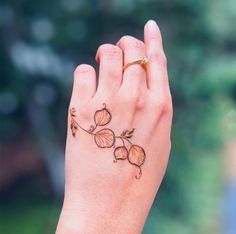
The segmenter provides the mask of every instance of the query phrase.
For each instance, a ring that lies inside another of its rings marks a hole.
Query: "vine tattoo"
[[[96,144],[99,148],[109,148],[113,147],[114,149],[113,156],[114,154],[114,164],[119,160],[128,160],[129,163],[137,167],[139,171],[135,178],[138,179],[142,176],[142,171],[141,166],[144,164],[146,156],[144,149],[140,146],[132,143],[130,139],[132,138],[135,130],[134,128],[122,130],[124,131],[118,136],[109,128],[105,127],[111,121],[112,117],[110,111],[106,108],[106,104],[103,102],[103,108],[96,111],[94,115],[94,125],[91,125],[88,130],[82,127],[77,121],[76,109],[74,107],[70,108],[70,113],[71,121],[70,126],[72,135],[75,139],[78,128],[84,131],[93,136]],[[116,139],[122,143],[118,146],[115,146]],[[97,127],[103,127],[99,130],[97,130]]]

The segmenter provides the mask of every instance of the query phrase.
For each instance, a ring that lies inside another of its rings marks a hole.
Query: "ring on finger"
[[[142,57],[141,59],[137,59],[127,63],[127,64],[123,66],[123,73],[125,69],[132,65],[137,64],[141,65],[146,71],[146,66],[148,62],[148,58],[146,57]]]

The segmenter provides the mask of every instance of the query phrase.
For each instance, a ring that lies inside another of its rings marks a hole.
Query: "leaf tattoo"
[[[131,128],[133,129],[127,129],[122,132],[120,136],[122,137],[131,138],[133,135],[133,131],[134,133],[135,128]]]
[[[100,110],[97,110],[94,115],[94,121],[97,127],[98,126],[103,126],[107,124],[111,121],[111,113],[106,109],[106,105],[104,103],[104,108]]]
[[[94,125],[91,125],[88,130],[84,129],[76,120],[77,115],[76,114],[76,110],[73,106],[70,110],[70,115],[71,121],[70,126],[73,137],[76,137],[76,134],[79,128],[89,134],[94,136],[94,140],[96,144],[99,148],[109,148],[113,147],[115,148],[113,153],[114,157],[114,162],[117,162],[119,160],[127,160],[131,164],[139,168],[138,174],[134,178],[139,179],[142,175],[142,171],[141,166],[144,164],[146,156],[144,149],[141,146],[133,144],[130,140],[133,136],[135,128],[127,129],[123,130],[119,136],[116,136],[114,132],[109,128],[103,128],[99,130],[95,131],[97,127],[102,127],[111,122],[112,116],[110,112],[106,107],[105,102],[102,109],[96,111],[94,115]],[[118,139],[122,142],[122,146],[115,146],[116,139]]]
[[[104,148],[110,148],[114,145],[115,141],[115,135],[113,131],[107,128],[103,129],[102,129],[96,132],[95,135],[94,139],[96,144],[99,146],[97,147]]]

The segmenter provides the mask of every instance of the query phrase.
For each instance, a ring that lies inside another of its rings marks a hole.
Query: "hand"
[[[130,36],[123,36],[116,45],[104,44],[98,48],[96,59],[100,65],[98,86],[96,90],[96,76],[94,68],[88,65],[79,65],[76,69],[74,75],[74,82],[68,117],[68,127],[65,164],[66,170],[65,198],[56,234],[66,233],[107,234],[116,233],[127,234],[141,233],[145,221],[161,182],[166,169],[171,145],[170,137],[172,117],[172,102],[169,88],[166,58],[163,50],[161,35],[158,27],[154,21],[149,21],[144,28],[144,42]],[[130,65],[122,72],[122,65],[145,56],[149,59],[146,70],[139,64]]]

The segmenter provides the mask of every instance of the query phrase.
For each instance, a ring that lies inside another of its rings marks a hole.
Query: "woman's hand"
[[[98,48],[96,59],[100,66],[99,71],[98,86],[96,82],[96,76],[94,68],[89,65],[79,65],[75,70],[72,96],[69,109],[68,122],[68,133],[66,147],[66,174],[65,197],[60,219],[57,230],[57,234],[71,233],[98,234],[126,234],[141,233],[143,226],[161,182],[166,169],[171,145],[170,137],[172,117],[172,102],[169,88],[166,58],[163,49],[160,31],[155,22],[151,20],[144,27],[144,42],[130,36],[123,36],[116,45],[104,44]],[[128,66],[123,72],[123,65],[145,56],[149,59],[145,70],[139,63]]]

